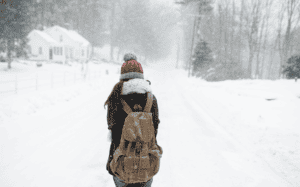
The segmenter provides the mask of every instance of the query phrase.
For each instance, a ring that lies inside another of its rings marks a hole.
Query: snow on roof
[[[90,44],[89,43],[84,37],[83,37],[78,33],[76,31],[72,30],[68,30],[70,34],[71,38],[72,38],[80,43],[85,46]]]
[[[50,28],[47,29],[52,29],[57,28],[59,29],[67,35],[74,41],[78,43],[80,43],[80,45],[85,46],[89,45],[90,44],[88,40],[87,40],[82,36],[80,34],[73,30],[69,30],[65,28],[61,27],[57,25],[54,26]]]
[[[50,36],[46,33],[42,31],[38,30],[34,30],[31,32],[34,32],[38,34],[39,35],[48,42],[54,44],[60,44],[57,42]]]

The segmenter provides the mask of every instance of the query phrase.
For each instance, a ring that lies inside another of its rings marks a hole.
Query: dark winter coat
[[[107,169],[112,176],[113,174],[110,169],[109,164],[112,158],[114,152],[117,147],[119,146],[121,137],[122,130],[127,113],[123,110],[123,107],[120,101],[120,100],[115,99],[111,102],[113,103],[108,104],[107,116],[108,130],[109,128],[112,132],[112,140],[110,148],[108,161],[107,164]],[[132,93],[134,94],[124,95],[119,96],[126,101],[125,102],[129,105],[133,112],[135,112],[134,107],[132,107],[136,104],[140,104],[143,110],[146,104],[147,96],[147,94],[142,94]],[[160,122],[158,114],[158,109],[157,100],[155,96],[153,94],[153,102],[152,106],[151,111],[153,117],[153,121],[155,132],[155,136],[157,136],[157,132],[158,126]]]

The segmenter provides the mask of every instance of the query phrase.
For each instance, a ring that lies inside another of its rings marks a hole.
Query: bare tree
[[[258,50],[258,35],[259,25],[261,21],[261,17],[262,3],[260,0],[251,0],[249,6],[248,4],[249,10],[247,8],[246,11],[247,12],[245,17],[246,19],[246,28],[248,43],[249,52],[248,67],[248,77],[252,79],[253,58],[254,60],[255,54]]]
[[[245,6],[244,0],[241,0],[241,5],[239,19],[239,35],[238,50],[238,62],[242,63],[241,58],[242,46],[243,42],[242,37],[243,39],[243,22],[244,14],[244,10],[243,10]]]
[[[269,18],[270,16],[270,11],[272,3],[272,1],[268,0],[267,0],[263,2],[262,6],[262,10],[264,10],[261,15],[260,18],[262,21],[261,21],[258,29],[260,30],[257,42],[256,62],[255,77],[258,78],[262,78],[262,73],[264,70],[263,71],[265,53],[266,44],[268,36],[267,34]]]
[[[270,41],[269,33],[270,19],[271,12],[272,6],[274,1],[270,0],[268,0],[265,2],[264,9],[265,9],[264,22],[266,22],[266,26],[263,28],[261,29],[264,29],[263,34],[262,34],[264,38],[263,41],[262,48],[262,52],[263,56],[261,62],[262,62],[261,66],[260,75],[259,73],[259,78],[264,78],[264,72],[266,71],[265,68],[266,64],[265,60],[267,55],[267,46],[270,46],[268,42]],[[271,48],[270,50],[272,50]]]
[[[277,34],[276,41],[277,47],[279,54],[280,58],[278,74],[279,79],[281,76],[281,68],[284,57],[283,58],[284,51],[283,53],[284,47],[282,44],[283,27],[283,22],[286,9],[286,6],[284,5],[280,7],[282,8],[281,9],[278,15],[278,19]],[[272,67],[271,65],[270,68]],[[270,70],[271,72],[271,69]]]

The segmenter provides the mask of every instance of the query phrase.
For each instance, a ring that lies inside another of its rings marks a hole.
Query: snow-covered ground
[[[144,67],[145,77],[151,81],[153,91],[158,100],[161,123],[158,132],[158,143],[163,147],[163,156],[159,173],[154,177],[153,186],[187,186],[232,187],[237,186],[262,187],[271,186],[285,187],[300,186],[300,131],[298,110],[300,110],[300,83],[286,80],[273,81],[253,80],[229,81],[210,83],[197,79],[192,78],[188,79],[183,71],[161,66],[150,68]],[[0,98],[0,187],[15,187],[54,186],[59,187],[114,186],[112,178],[105,169],[109,148],[107,137],[106,111],[103,105],[112,88],[119,78],[119,66],[102,64],[98,67],[103,70],[109,69],[111,73],[107,75],[103,73],[92,81],[67,86],[21,94],[21,93]]]
[[[292,80],[280,80],[276,81],[258,80],[228,81],[213,83],[195,81],[188,81],[181,82],[185,93],[190,98],[207,113],[214,123],[224,131],[228,136],[257,157],[275,173],[278,178],[282,178],[287,182],[286,186],[300,186],[300,117],[299,113],[300,109],[300,83]]]

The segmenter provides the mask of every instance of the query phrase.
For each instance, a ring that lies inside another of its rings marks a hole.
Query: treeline
[[[300,2],[296,0],[229,0],[216,1],[206,0],[185,0],[182,9],[185,9],[182,15],[186,17],[185,20],[195,27],[186,29],[186,35],[185,48],[192,52],[193,56],[187,55],[185,59],[191,67],[191,71],[195,76],[199,76],[208,80],[218,80],[248,78],[275,79],[283,77],[283,68],[287,63],[289,58],[295,54],[299,54],[300,47],[299,42],[300,37],[299,20],[299,15]],[[189,37],[195,28],[193,38]],[[212,51],[209,53],[204,53],[200,51]],[[186,16],[192,12],[193,16]],[[194,44],[191,44],[194,38]],[[194,19],[194,23],[190,20]]]
[[[164,4],[159,2],[155,3],[150,1],[132,0],[116,0],[112,2],[113,9],[110,17],[111,45],[111,59],[113,59],[113,53],[115,48],[118,49],[118,57],[120,58],[122,54],[128,51],[133,51],[141,57],[138,58],[145,62],[150,62],[167,57],[170,52],[172,41],[169,37],[170,33],[176,28],[177,21],[177,17],[176,13]]]
[[[30,17],[29,9],[30,9],[28,1],[15,0],[17,1],[9,1],[3,0],[0,4],[1,5],[0,20],[1,27],[0,28],[0,48],[1,52],[5,52],[9,60],[8,64],[8,68],[11,68],[11,58],[13,54],[16,56],[20,56],[24,55],[24,48],[26,44],[26,35],[28,32],[28,28],[27,24]]]
[[[11,68],[11,62],[14,57],[26,57],[26,49],[27,37],[26,37],[31,30],[36,29],[42,30],[48,27],[56,25],[76,30],[86,38],[94,45],[103,45],[103,35],[105,30],[106,30],[104,22],[106,11],[109,11],[109,5],[107,0],[95,0],[91,1],[71,0],[16,0],[12,1],[4,0],[1,3],[0,24],[1,22],[0,33],[0,49],[2,53],[5,53],[8,61],[8,68]]]
[[[101,46],[108,43],[111,45],[111,60],[116,60],[114,55],[116,51],[120,56],[127,51],[134,51],[145,61],[152,61],[163,58],[168,55],[171,43],[171,39],[167,37],[176,24],[176,17],[175,13],[163,4],[137,0],[63,0],[20,0],[8,1],[1,2],[1,33],[0,37],[1,43],[0,50],[7,54],[9,67],[13,57],[26,56],[26,35],[33,29],[37,29],[42,30],[50,26],[58,25],[78,32],[91,42],[92,46]]]
[[[28,26],[32,29],[38,29],[42,30],[47,27],[50,27],[55,25],[59,25],[66,28],[75,30],[85,37],[89,41],[94,45],[102,45],[102,39],[106,29],[105,20],[107,12],[110,10],[110,5],[108,0],[88,0],[84,1],[80,0],[31,0],[29,4],[30,4],[30,12],[31,14]]]

